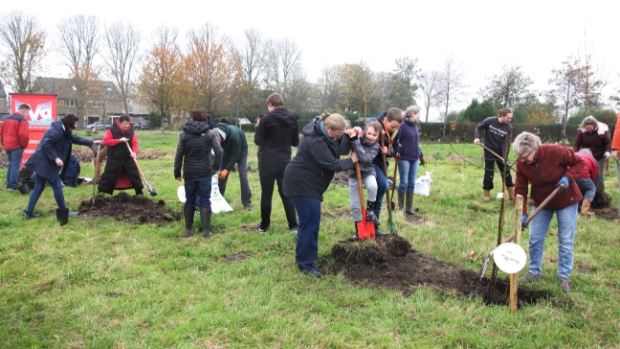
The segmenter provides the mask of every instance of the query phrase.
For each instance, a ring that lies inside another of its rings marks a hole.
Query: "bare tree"
[[[444,108],[443,119],[444,117],[444,124],[443,137],[445,138],[449,115],[449,108],[451,103],[457,101],[462,94],[464,86],[463,79],[464,74],[458,62],[453,58],[446,58],[439,82],[435,99],[439,105]]]
[[[515,107],[525,99],[530,94],[529,87],[534,82],[520,70],[521,66],[502,66],[502,73],[495,75],[490,78],[489,85],[480,90],[479,94],[486,100],[492,100],[498,108],[505,108],[510,106]]]
[[[581,103],[585,111],[584,115],[588,116],[588,110],[597,106],[600,102],[603,88],[608,84],[604,77],[603,68],[593,61],[592,52],[593,51],[592,44],[588,47],[587,37],[585,40],[584,48],[579,50],[577,56],[577,63],[576,80],[575,84],[576,92],[575,96]]]
[[[549,83],[556,87],[549,92],[553,95],[553,99],[550,95],[548,98],[560,101],[564,110],[561,121],[564,126],[563,132],[566,133],[566,127],[568,119],[570,107],[576,104],[576,89],[578,70],[578,60],[573,57],[569,57],[566,61],[562,62],[563,67],[552,70],[552,78],[549,79]]]
[[[254,87],[263,72],[265,65],[265,43],[260,32],[254,28],[245,30],[245,40],[241,47],[234,49],[234,53],[242,68],[248,85]]]
[[[295,70],[299,68],[301,57],[301,51],[300,49],[293,40],[287,38],[277,41],[269,41],[267,45],[268,59],[267,70],[268,74],[267,81],[270,86],[275,90],[281,93],[286,100],[286,96],[288,87],[288,81]]]
[[[88,16],[78,15],[61,20],[57,27],[59,31],[60,45],[58,49],[64,61],[64,64],[69,68],[72,81],[72,87],[76,93],[76,104],[77,114],[86,120],[86,106],[89,96],[94,91],[88,91],[94,87],[102,68],[95,66],[95,58],[99,51],[100,40],[99,31],[99,21],[97,17],[93,16]],[[79,123],[80,130],[83,126],[83,123]],[[97,91],[96,94],[104,91]]]
[[[131,75],[135,64],[141,39],[139,30],[136,29],[133,24],[128,24],[118,21],[106,28],[105,33],[105,41],[108,51],[104,59],[110,73],[114,78],[122,98],[125,112],[130,113],[128,101],[130,95],[132,83]]]
[[[425,122],[428,122],[429,111],[432,104],[435,100],[435,97],[438,91],[439,84],[441,77],[441,73],[438,71],[429,71],[422,74],[421,80],[419,82],[420,90],[422,91],[426,112]]]
[[[45,42],[47,37],[47,33],[39,24],[35,17],[25,14],[21,11],[14,11],[4,14],[0,18],[0,44],[6,48],[3,55],[7,62],[5,63],[6,69],[5,73],[7,82],[13,86],[18,93],[29,93],[33,92],[34,74],[42,68],[42,62],[45,56]]]

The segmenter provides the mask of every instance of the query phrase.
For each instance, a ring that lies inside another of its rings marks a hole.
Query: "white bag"
[[[428,196],[430,195],[430,184],[432,181],[430,172],[425,172],[427,173],[423,176],[417,179],[415,183],[414,193],[419,195]]]
[[[218,183],[218,174],[213,175],[211,180],[212,188],[210,200],[211,202],[211,209],[213,213],[228,212],[234,211],[233,209],[227,202],[221,194],[219,190]],[[186,199],[185,186],[179,186],[177,191],[177,195],[180,202],[185,203]]]

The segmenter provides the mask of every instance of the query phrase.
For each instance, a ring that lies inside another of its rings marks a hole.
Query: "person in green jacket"
[[[216,127],[219,136],[219,140],[224,152],[222,163],[222,168],[220,172],[218,183],[219,189],[222,196],[225,194],[227,181],[229,173],[237,163],[239,175],[241,191],[241,199],[245,209],[252,210],[251,201],[252,195],[248,180],[247,169],[248,146],[246,137],[243,131],[236,127],[225,123],[219,123]]]

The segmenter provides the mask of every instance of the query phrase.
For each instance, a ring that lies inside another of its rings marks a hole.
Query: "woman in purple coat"
[[[405,209],[405,214],[414,215],[413,204],[413,198],[417,174],[419,165],[425,165],[423,154],[419,146],[419,130],[417,124],[420,117],[420,108],[417,106],[409,106],[405,112],[404,121],[399,130],[400,138],[400,143],[398,157],[399,157],[398,164],[400,183],[398,187],[398,203],[400,211]],[[403,202],[406,202],[406,206],[403,206]]]

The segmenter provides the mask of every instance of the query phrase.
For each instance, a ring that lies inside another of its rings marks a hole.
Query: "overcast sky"
[[[604,69],[609,83],[605,91],[607,97],[619,88],[620,26],[617,22],[618,10],[613,1],[548,1],[396,1],[292,1],[188,1],[184,0],[170,1],[53,1],[26,0],[22,1],[2,1],[0,13],[17,9],[34,15],[49,32],[49,48],[57,41],[57,23],[64,17],[80,14],[98,16],[104,24],[119,20],[134,23],[142,33],[144,49],[148,48],[153,30],[161,24],[177,27],[182,38],[190,28],[197,28],[209,22],[235,42],[242,42],[244,29],[257,28],[265,38],[292,38],[303,51],[302,64],[310,81],[315,82],[322,69],[328,65],[365,62],[375,71],[392,71],[395,58],[406,56],[419,59],[419,67],[424,70],[440,69],[447,56],[454,56],[462,65],[468,90],[458,107],[466,106],[492,75],[500,73],[503,65],[518,65],[535,83],[533,87],[538,90],[548,89],[552,69],[560,67],[562,61],[585,46],[585,35],[596,63]],[[63,77],[67,74],[51,50],[49,75]],[[430,117],[439,114],[435,109]]]

